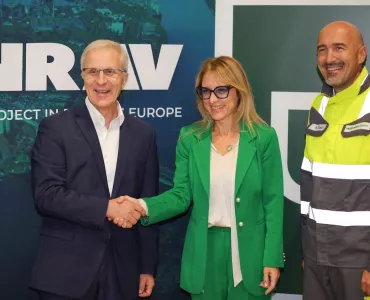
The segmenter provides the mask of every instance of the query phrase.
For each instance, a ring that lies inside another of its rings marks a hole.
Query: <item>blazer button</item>
[[[243,222],[239,222],[239,227],[243,227],[244,223],[243,225]]]
[[[239,203],[240,203],[241,199],[238,197],[237,199],[236,197],[236,202]]]
[[[148,225],[149,221],[149,217],[147,215],[143,217],[144,225]]]

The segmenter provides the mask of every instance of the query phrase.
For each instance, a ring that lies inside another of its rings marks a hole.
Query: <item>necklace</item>
[[[226,151],[229,152],[233,149],[233,145],[229,144],[226,148]]]
[[[234,145],[230,144],[229,143],[226,147],[226,151],[227,153],[231,151],[234,147]],[[227,133],[227,134],[223,136],[221,135],[220,135],[222,139],[228,138],[229,135],[231,131],[231,128],[230,128]]]

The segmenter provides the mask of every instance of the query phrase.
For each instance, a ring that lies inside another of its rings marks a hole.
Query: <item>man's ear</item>
[[[124,89],[124,88],[126,85],[129,77],[129,73],[125,72],[123,74],[124,78],[123,79],[122,88],[120,89]]]
[[[363,46],[361,46],[358,52],[358,61],[359,65],[364,65],[364,63],[367,57],[367,48],[364,44]]]

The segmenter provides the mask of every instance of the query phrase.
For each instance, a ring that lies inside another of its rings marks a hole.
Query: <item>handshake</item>
[[[143,206],[141,205],[139,200],[128,196],[120,196],[120,197],[113,199],[109,201],[108,207],[106,215],[109,221],[113,221],[117,226],[124,228],[130,228],[137,223],[140,217],[148,215]]]

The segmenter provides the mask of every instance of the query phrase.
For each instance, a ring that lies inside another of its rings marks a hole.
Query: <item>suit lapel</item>
[[[241,184],[247,172],[256,152],[256,148],[251,142],[256,138],[256,134],[252,133],[241,124],[240,127],[240,132],[239,145],[237,163],[236,169],[235,184],[235,194],[237,194]]]
[[[101,149],[97,134],[94,125],[87,109],[86,105],[83,105],[76,108],[76,123],[77,123],[91,148],[96,161],[101,179],[107,192],[109,193],[105,168]]]
[[[211,143],[211,139],[212,135],[211,133],[212,125],[210,128],[202,134],[200,141],[193,147],[193,151],[194,157],[197,165],[198,171],[204,188],[209,198],[210,182],[210,161]]]
[[[125,120],[122,124],[120,128],[120,132],[119,145],[116,169],[113,187],[112,192],[112,197],[116,197],[120,195],[118,195],[118,190],[124,176],[125,167],[127,160],[130,156],[130,146],[128,146],[132,144],[131,138],[132,140],[132,135],[130,134],[129,125],[129,119],[125,117]]]

